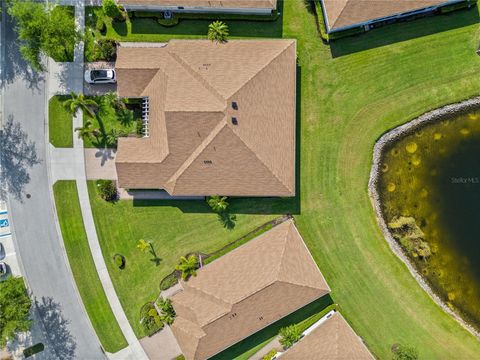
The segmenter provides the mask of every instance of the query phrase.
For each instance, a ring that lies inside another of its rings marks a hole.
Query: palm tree
[[[80,109],[89,116],[93,118],[95,115],[91,108],[94,107],[99,107],[96,101],[92,99],[85,98],[83,93],[76,94],[72,90],[71,94],[71,98],[66,100],[65,103],[66,108],[74,115],[76,115],[77,111]]]
[[[198,261],[197,256],[193,255],[191,255],[187,258],[181,255],[179,263],[176,267],[175,269],[182,272],[182,278],[183,280],[187,280],[190,276],[196,276],[196,270],[198,265]]]
[[[159,307],[161,314],[161,318],[163,322],[169,325],[171,325],[176,317],[176,313],[173,307],[170,299],[168,299],[160,298],[157,302],[157,306]]]
[[[148,241],[143,240],[145,239],[139,239],[138,242],[137,247],[140,251],[145,252],[150,249],[151,249],[151,243]]]
[[[229,35],[229,29],[227,24],[221,21],[216,21],[212,23],[211,23],[208,28],[208,39],[212,41],[219,42],[226,42]]]
[[[115,109],[119,110],[124,109],[126,109],[126,106],[123,100],[119,98],[118,94],[115,92],[108,92],[102,96],[102,102],[104,102]]]
[[[217,195],[208,198],[207,202],[214,212],[221,213],[226,211],[229,205],[229,204],[226,200],[228,199],[225,196],[221,197]]]
[[[125,108],[124,109],[120,109],[117,113],[117,115],[118,119],[122,125],[127,126],[131,124],[134,120],[134,115],[133,111]]]
[[[122,134],[121,132],[114,128],[112,129],[111,129],[109,133],[106,134],[106,142],[108,146],[116,146],[118,139]]]
[[[93,134],[94,129],[92,129],[92,123],[90,120],[86,120],[83,127],[79,127],[75,128],[75,130],[77,133],[79,138],[81,138],[85,139],[91,137]]]

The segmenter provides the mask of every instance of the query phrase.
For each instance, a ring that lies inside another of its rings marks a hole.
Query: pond
[[[466,113],[454,115],[417,127],[384,147],[380,167],[381,171],[377,184],[377,190],[380,195],[382,214],[391,232],[418,271],[429,284],[434,292],[450,307],[476,328],[480,330],[480,109]]]

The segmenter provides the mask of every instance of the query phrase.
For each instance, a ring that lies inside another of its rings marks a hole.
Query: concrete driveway
[[[104,94],[108,92],[117,92],[117,84],[90,84],[84,81],[84,95],[100,95]],[[101,62],[97,62],[85,63],[84,70],[98,69],[110,69],[115,68],[115,62],[107,62],[103,61]]]

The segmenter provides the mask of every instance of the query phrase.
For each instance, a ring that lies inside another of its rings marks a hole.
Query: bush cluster
[[[114,181],[110,180],[97,180],[97,187],[99,194],[101,198],[107,201],[114,201],[118,199],[118,194],[116,184]]]

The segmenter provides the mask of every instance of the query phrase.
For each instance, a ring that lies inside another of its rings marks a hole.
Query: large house
[[[270,15],[277,9],[277,0],[119,0],[119,3],[123,5],[127,10],[138,11],[168,11],[184,13],[220,13],[240,14],[263,15]]]
[[[463,3],[469,4],[468,0],[315,0],[322,2],[322,5],[327,32],[332,33],[360,27],[368,30],[382,24],[394,22],[402,18],[416,16],[433,12],[444,6]]]
[[[365,345],[362,340],[354,331],[339,312],[334,312],[330,317],[322,322],[319,326],[314,328],[308,334],[292,347],[278,357],[279,360],[302,360],[306,359],[325,360],[373,360],[374,358]]]
[[[119,139],[116,165],[119,187],[129,189],[163,189],[173,196],[196,196],[219,195],[242,196],[295,196],[296,72],[296,42],[292,40],[237,40],[222,44],[204,40],[173,40],[163,47],[119,47],[116,65],[118,92],[121,97],[145,99],[147,136],[140,138],[131,137]]]
[[[187,282],[182,282],[183,290],[171,297],[177,316],[172,326],[172,330],[184,355],[187,360],[205,360],[269,325],[329,293],[330,289],[298,232],[292,220],[283,223],[200,269],[197,277],[190,278]]]

